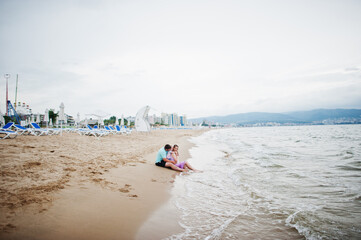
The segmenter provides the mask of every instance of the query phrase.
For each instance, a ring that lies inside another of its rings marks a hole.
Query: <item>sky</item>
[[[189,118],[252,112],[283,112],[321,108],[361,108],[361,1],[343,0],[315,0],[295,1],[263,0],[240,1],[222,0],[217,1],[187,0],[122,1],[92,0],[74,1],[38,0],[0,0],[0,110],[5,113],[5,73],[11,74],[9,81],[9,98],[14,103],[16,74],[19,78],[18,101],[29,104],[34,113],[44,113],[46,108],[58,110],[62,101],[65,106],[65,113],[75,116],[96,113],[105,113],[117,116],[134,116],[140,108],[148,104],[158,116],[162,112],[184,114]]]

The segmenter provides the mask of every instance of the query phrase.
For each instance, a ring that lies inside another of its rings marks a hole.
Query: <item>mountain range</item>
[[[289,123],[294,123],[298,124],[318,122],[326,120],[349,119],[354,119],[361,120],[361,109],[314,109],[316,110],[304,111],[300,111],[281,113],[254,112],[234,114],[223,116],[211,116],[207,117],[190,119],[193,123],[201,123],[205,121],[208,122],[224,124],[250,124],[271,122],[282,123],[280,124]]]

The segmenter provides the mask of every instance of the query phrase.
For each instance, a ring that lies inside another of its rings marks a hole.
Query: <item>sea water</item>
[[[169,239],[361,239],[361,125],[334,125],[330,126],[302,126],[280,127],[244,128],[221,129],[209,131],[202,135],[191,140],[197,145],[190,150],[192,157],[189,161],[196,168],[203,170],[203,173],[182,174],[176,178],[171,200],[181,212],[179,223],[184,230],[180,233],[169,237]]]

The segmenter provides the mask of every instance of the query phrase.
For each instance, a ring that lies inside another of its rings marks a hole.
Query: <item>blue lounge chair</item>
[[[106,131],[110,132],[108,133],[116,134],[116,131],[115,130],[110,127],[112,126],[107,126],[103,127],[107,130]]]
[[[10,138],[10,136],[14,136],[15,139],[18,134],[14,131],[10,130],[4,130],[0,129],[0,139],[3,139]]]
[[[13,125],[13,123],[11,122],[9,122],[0,129],[0,139],[4,139],[9,138],[12,136],[14,136],[14,139],[18,134],[14,131],[10,130]]]
[[[41,127],[36,123],[32,122],[31,125],[33,128],[33,130],[36,136],[48,135],[49,133],[50,132],[46,129],[39,128]]]
[[[2,130],[11,130],[11,126],[12,127],[14,123],[13,122],[9,122],[0,129]]]
[[[77,130],[75,131],[81,135],[90,135],[90,130],[89,129],[81,128],[77,128],[79,129],[75,129]]]
[[[113,128],[115,127],[108,125],[110,126],[108,126],[110,130],[114,133],[118,133],[119,132],[115,129]]]
[[[108,132],[100,130],[101,129],[95,129],[94,127],[94,129],[89,125],[87,125],[88,129],[90,130],[89,132],[90,134],[95,136],[98,137],[104,136],[109,134]]]
[[[116,128],[117,133],[124,134],[125,134],[125,131],[118,125],[115,126]]]
[[[18,124],[14,124],[15,129],[16,131],[19,135],[28,134],[36,135],[32,129],[28,128],[26,128]]]
[[[124,132],[119,125],[115,125],[114,127],[112,126],[109,127],[114,131],[116,132],[114,133],[120,134],[124,134]]]
[[[130,134],[131,132],[130,130],[129,132],[125,126],[124,128],[119,126],[120,125],[116,125],[116,128],[117,132],[121,133],[122,134]]]
[[[88,131],[87,129],[86,135],[92,135],[96,137],[97,137],[101,136],[95,131],[97,130],[93,129],[90,125],[87,125]]]
[[[49,135],[55,135],[53,134],[59,135],[63,129],[59,128],[48,128],[43,130],[47,130]]]

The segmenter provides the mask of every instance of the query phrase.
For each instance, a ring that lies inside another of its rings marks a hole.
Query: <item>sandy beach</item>
[[[160,130],[149,133],[133,133],[129,135],[116,135],[108,136],[98,139],[93,137],[81,136],[75,133],[65,133],[61,136],[20,136],[14,139],[0,141],[1,177],[0,189],[1,193],[0,234],[1,239],[134,239],[138,230],[150,215],[154,211],[167,201],[174,177],[180,173],[154,166],[156,151],[167,143],[181,145],[180,154],[184,160],[189,156],[188,150],[193,145],[187,141],[190,137],[200,135],[203,131],[195,130]]]

